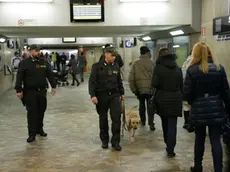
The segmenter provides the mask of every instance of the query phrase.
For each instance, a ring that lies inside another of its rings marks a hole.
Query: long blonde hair
[[[210,48],[207,44],[203,43],[200,42],[200,43],[195,44],[195,47],[194,45],[192,53],[193,59],[190,65],[191,66],[195,64],[196,64],[200,63],[200,67],[202,72],[204,73],[208,73],[209,69],[208,63],[208,59],[210,56],[212,60],[215,65],[216,65],[218,71],[220,68],[220,67],[213,55],[213,54]]]

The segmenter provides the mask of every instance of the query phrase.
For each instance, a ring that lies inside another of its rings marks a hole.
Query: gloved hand
[[[139,98],[140,100],[140,94],[141,93],[137,92],[135,94],[138,100]]]

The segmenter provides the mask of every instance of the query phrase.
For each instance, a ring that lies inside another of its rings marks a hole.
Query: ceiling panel
[[[153,32],[171,29],[179,26],[174,25],[160,25],[162,26],[156,25],[158,26],[95,26],[77,26],[55,27],[46,27],[42,26],[36,27],[0,27],[0,35],[4,35],[8,37],[28,37],[35,38],[41,37],[39,38],[46,37],[110,37],[115,36],[113,37],[120,36],[139,36],[147,34],[151,32]]]

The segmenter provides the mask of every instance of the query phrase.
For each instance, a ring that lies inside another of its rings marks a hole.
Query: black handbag
[[[148,102],[148,107],[151,113],[152,112],[155,114],[157,112],[156,101],[156,90],[154,87],[151,92],[151,96],[149,101]]]

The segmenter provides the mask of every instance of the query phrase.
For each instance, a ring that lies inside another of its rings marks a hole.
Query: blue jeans
[[[211,125],[213,126],[208,126],[209,131],[209,135],[212,148],[212,153],[214,165],[215,172],[222,172],[223,166],[223,154],[222,147],[220,139],[222,129],[221,125]],[[202,163],[205,147],[206,128],[206,126],[202,126],[198,127],[195,127],[195,135],[196,133],[195,140],[195,155],[194,159],[195,163],[195,168],[199,170],[200,169],[202,169]]]
[[[167,153],[174,153],[174,149],[176,145],[177,135],[177,117],[161,117],[162,123],[163,134],[164,138],[164,142],[165,142],[167,147],[166,148]]]

